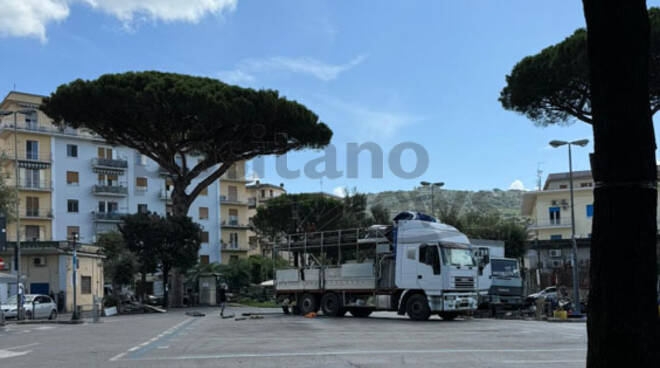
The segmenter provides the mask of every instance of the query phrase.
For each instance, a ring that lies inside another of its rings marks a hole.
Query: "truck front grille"
[[[456,289],[474,289],[474,278],[472,277],[455,277],[454,280],[454,284]]]

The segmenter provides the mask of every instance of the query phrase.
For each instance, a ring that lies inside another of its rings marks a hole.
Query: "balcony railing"
[[[19,121],[16,125],[16,130],[23,131],[43,133],[67,135],[68,136],[80,136],[84,137],[101,138],[98,134],[89,131],[70,128],[71,127],[64,127],[60,128],[50,124],[40,124],[37,122],[24,122]],[[14,125],[13,120],[6,119],[0,123],[0,130],[4,132],[7,131],[14,131]]]
[[[10,162],[17,158],[20,161],[32,162],[45,163],[52,163],[52,158],[50,152],[42,151],[44,152],[35,151],[31,151],[19,150],[17,155],[14,154],[14,150],[7,150],[2,152],[2,157],[5,161]]]
[[[225,227],[238,228],[249,228],[250,226],[246,224],[241,224],[237,221],[239,220],[231,220],[227,221],[223,221],[221,222],[221,226]]]
[[[107,168],[111,169],[124,170],[128,168],[128,161],[124,159],[116,159],[100,158],[92,158],[92,166],[96,168]]]
[[[18,187],[23,190],[46,191],[52,191],[52,180],[33,180],[25,178],[21,178],[18,183]]]
[[[570,219],[544,219],[540,220],[537,220],[531,223],[529,227],[530,229],[549,228],[560,228],[571,227],[571,223]]]
[[[27,208],[23,209],[18,210],[22,219],[49,219],[53,218],[53,213],[51,209],[42,209]]]
[[[230,243],[226,243],[222,242],[221,244],[221,248],[222,250],[231,251],[248,251],[248,249],[244,247],[240,247],[238,244]]]
[[[240,198],[236,197],[229,197],[222,195],[221,194],[220,199],[221,203],[230,204],[243,205],[247,205],[247,201],[241,200]]]
[[[170,189],[169,191],[164,189],[163,188],[160,192],[159,196],[161,200],[170,201],[171,201],[172,196],[172,192]]]
[[[92,189],[92,193],[99,195],[122,196],[128,195],[128,188],[123,184],[119,184],[117,185],[94,185]]]
[[[93,219],[96,221],[104,221],[117,222],[121,221],[122,217],[127,215],[126,213],[115,211],[111,211],[113,212],[93,212]]]

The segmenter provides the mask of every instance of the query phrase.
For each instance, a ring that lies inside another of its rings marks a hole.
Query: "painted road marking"
[[[373,355],[382,354],[390,355],[401,354],[435,354],[458,353],[519,353],[542,352],[556,353],[557,352],[585,352],[586,348],[547,349],[542,348],[537,349],[446,349],[424,350],[371,350],[349,351],[306,352],[259,353],[212,354],[165,357],[166,356],[128,358],[131,360],[185,360],[208,359],[225,359],[248,358],[265,358],[288,357],[323,356]]]
[[[30,344],[22,345],[18,346],[3,348],[0,349],[0,359],[12,358],[13,357],[22,356],[28,354],[32,352],[32,350],[20,351],[10,351],[13,350],[20,349],[37,345],[40,343],[32,343]]]
[[[157,335],[142,343],[130,348],[125,352],[119,354],[111,358],[110,361],[116,361],[122,358],[128,354],[130,354],[140,350],[137,354],[144,352],[142,349],[146,349],[149,345],[154,343],[162,338],[170,336],[176,332],[180,330],[180,328],[194,321],[194,318],[189,318],[171,327]]]

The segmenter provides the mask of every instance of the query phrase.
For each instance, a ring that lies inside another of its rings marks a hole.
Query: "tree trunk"
[[[169,268],[167,267],[163,267],[162,273],[163,281],[163,296],[162,307],[167,309],[169,306],[169,288],[168,284],[169,276]]]
[[[140,302],[144,303],[146,299],[146,276],[147,276],[146,272],[142,272],[141,274],[141,278],[139,294]]]
[[[185,192],[186,184],[175,183],[172,194],[172,216],[187,216],[189,208],[188,197]],[[183,276],[181,272],[175,269],[172,273],[172,298],[170,302],[170,307],[183,307],[183,298],[184,294],[183,287]]]
[[[594,216],[590,251],[591,255],[587,367],[659,367],[658,354],[660,350],[658,313],[656,302],[656,223],[657,181],[654,134],[649,104],[648,77],[649,24],[645,1],[641,0],[611,1],[583,0],[587,24],[595,149],[591,157],[592,170],[595,183],[594,196]]]

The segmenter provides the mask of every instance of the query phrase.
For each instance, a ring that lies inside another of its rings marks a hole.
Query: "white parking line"
[[[448,349],[426,350],[369,350],[347,351],[309,352],[293,352],[271,353],[247,353],[223,354],[176,356],[170,357],[162,356],[133,358],[132,360],[184,360],[209,359],[225,359],[248,358],[263,358],[286,357],[325,356],[371,355],[418,354],[474,353],[518,353],[541,352],[581,352],[587,350],[584,348],[569,348],[565,349]]]

